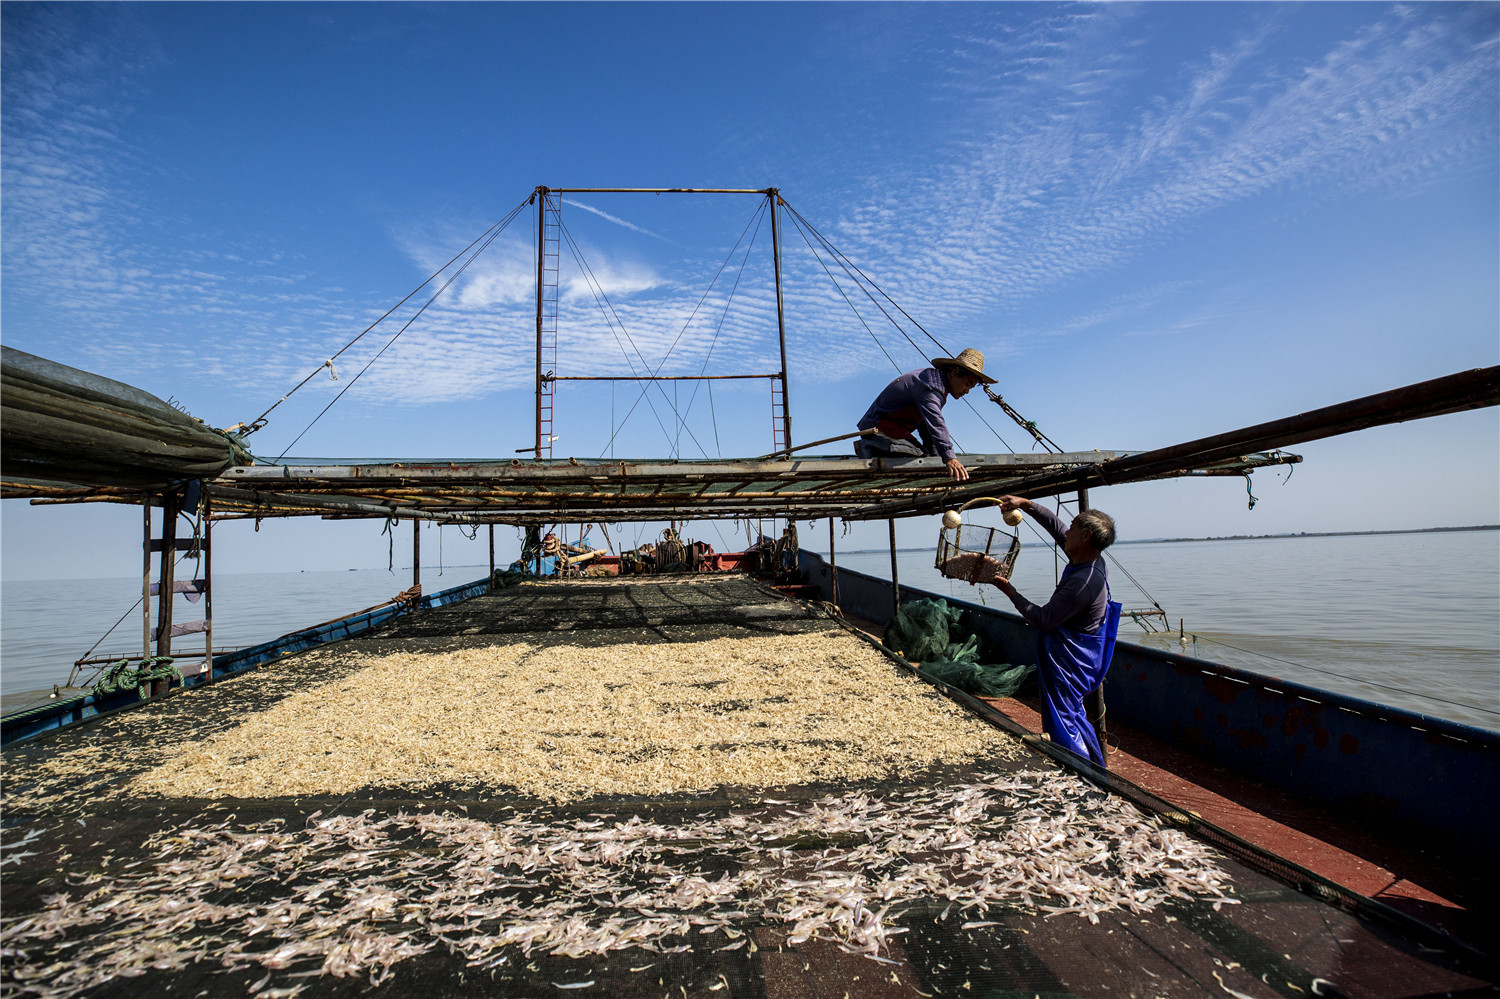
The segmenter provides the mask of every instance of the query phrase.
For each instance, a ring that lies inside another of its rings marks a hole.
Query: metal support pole
[[[770,201],[773,259],[776,295],[781,367],[779,375],[782,385],[783,421],[784,448],[792,449],[792,425],[787,377],[788,366],[787,361],[786,343],[778,217],[779,189],[771,188],[767,192]]]
[[[143,506],[144,515],[142,604],[143,620],[143,634],[142,659],[150,657],[151,635],[151,604],[150,599],[151,569],[151,506],[148,497]]]
[[[892,615],[893,619],[900,609],[900,589],[897,556],[896,527],[895,518],[888,519],[891,566],[893,608]]]
[[[544,311],[544,282],[546,201],[548,190],[545,186],[537,186],[536,197],[538,209],[537,220],[538,224],[536,250],[536,311],[535,318],[536,340],[535,368],[536,408],[535,414],[536,438],[535,456],[539,462],[542,456],[542,418],[544,383],[542,366]]]
[[[176,549],[176,531],[180,500],[176,494],[164,494],[162,534],[158,576],[158,606],[156,640],[156,656],[171,656],[171,631],[173,620],[173,590]]]
[[[829,545],[830,567],[830,601],[835,607],[839,607],[838,578],[835,547],[834,517],[829,517],[829,535],[830,541]]]
[[[413,519],[413,588],[419,589],[421,584],[420,571],[420,535],[421,521]]]
[[[489,524],[489,575],[490,585],[493,586],[495,570],[495,528],[493,524]]]
[[[1089,720],[1095,729],[1106,769],[1108,765],[1109,749],[1107,742],[1106,708],[1104,696],[1104,682],[1102,678],[1100,684],[1085,698],[1085,707]],[[1087,512],[1090,508],[1087,488],[1078,490],[1078,505],[1080,513]]]
[[[205,657],[203,677],[205,683],[213,678],[212,580],[212,547],[211,538],[212,532],[211,499],[205,488],[202,497],[202,543],[204,555],[204,592],[206,632],[205,645]]]

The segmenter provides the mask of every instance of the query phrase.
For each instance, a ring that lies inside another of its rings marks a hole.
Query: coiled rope
[[[105,696],[132,690],[139,692],[143,684],[148,685],[154,680],[175,679],[180,686],[183,682],[183,677],[170,656],[157,656],[144,659],[138,667],[132,670],[129,659],[122,659],[106,668],[93,688],[96,696]]]

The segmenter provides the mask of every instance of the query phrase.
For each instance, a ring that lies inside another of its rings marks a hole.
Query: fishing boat
[[[5,348],[3,496],[43,503],[128,502],[141,505],[157,578],[143,580],[142,654],[110,686],[4,718],[5,990],[16,995],[176,992],[582,995],[963,996],[1492,994],[1499,983],[1493,850],[1500,736],[1122,641],[1106,684],[1109,768],[1098,768],[1043,739],[1028,696],[980,699],[934,679],[878,640],[900,605],[933,595],[836,567],[833,520],[890,520],[929,516],[994,495],[1050,496],[1175,475],[1233,475],[1301,459],[1283,449],[1341,432],[1500,403],[1500,369],[1476,370],[1157,450],[965,455],[972,479],[955,486],[939,461],[802,454],[827,440],[794,447],[782,364],[776,430],[771,453],[747,459],[585,461],[551,456],[555,337],[559,188],[533,192],[538,238],[536,442],[525,459],[368,463],[253,462],[240,427],[219,433],[138,390]],[[743,556],[674,573],[510,574],[493,563],[486,578],[433,594],[414,585],[391,604],[227,654],[212,641],[211,527],[217,519],[310,515],[493,526],[777,518],[789,527],[746,575]],[[961,622],[993,662],[1034,663],[1035,636],[1017,616],[961,603]],[[798,549],[794,524],[828,519],[830,559]],[[174,554],[193,547],[206,554],[202,579],[173,579]],[[176,593],[204,595],[203,620],[174,617]],[[775,231],[784,202],[773,188],[761,195]],[[176,536],[183,508],[200,512],[193,537]]]

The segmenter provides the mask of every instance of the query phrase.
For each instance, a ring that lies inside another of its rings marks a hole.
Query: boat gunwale
[[[1419,731],[1434,733],[1461,742],[1478,744],[1500,753],[1500,732],[1454,720],[1366,700],[1350,695],[1318,688],[1241,668],[1117,639],[1115,648],[1128,650],[1163,660],[1169,665],[1183,668],[1337,708],[1349,713],[1397,724]],[[910,597],[944,600],[966,611],[998,617],[1029,628],[1021,614],[1001,608],[989,606],[910,586],[904,583],[900,585],[903,603]],[[837,567],[838,576],[851,575],[888,588],[891,581],[861,571]],[[803,554],[826,568],[833,568],[820,554],[804,550]]]

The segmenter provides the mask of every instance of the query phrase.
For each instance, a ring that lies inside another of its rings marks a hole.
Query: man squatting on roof
[[[979,383],[992,384],[997,380],[983,374],[983,353],[971,348],[963,350],[956,358],[934,358],[931,367],[905,373],[893,380],[876,398],[857,425],[861,431],[875,431],[855,441],[855,453],[861,458],[938,455],[945,461],[951,478],[960,482],[970,478],[967,469],[957,458],[941,411],[948,397],[961,398]],[[922,446],[912,439],[914,431],[921,434]]]
[[[1025,620],[1039,631],[1037,672],[1044,731],[1052,741],[1103,767],[1105,763],[1099,739],[1084,706],[1085,698],[1103,682],[1112,656],[1122,605],[1110,600],[1104,552],[1116,539],[1113,519],[1099,510],[1082,511],[1067,528],[1051,510],[1014,495],[1000,497],[1002,512],[1024,509],[1061,544],[1069,560],[1053,595],[1044,607],[1037,607],[1016,590],[1007,578],[997,577],[992,582],[1010,598]]]

